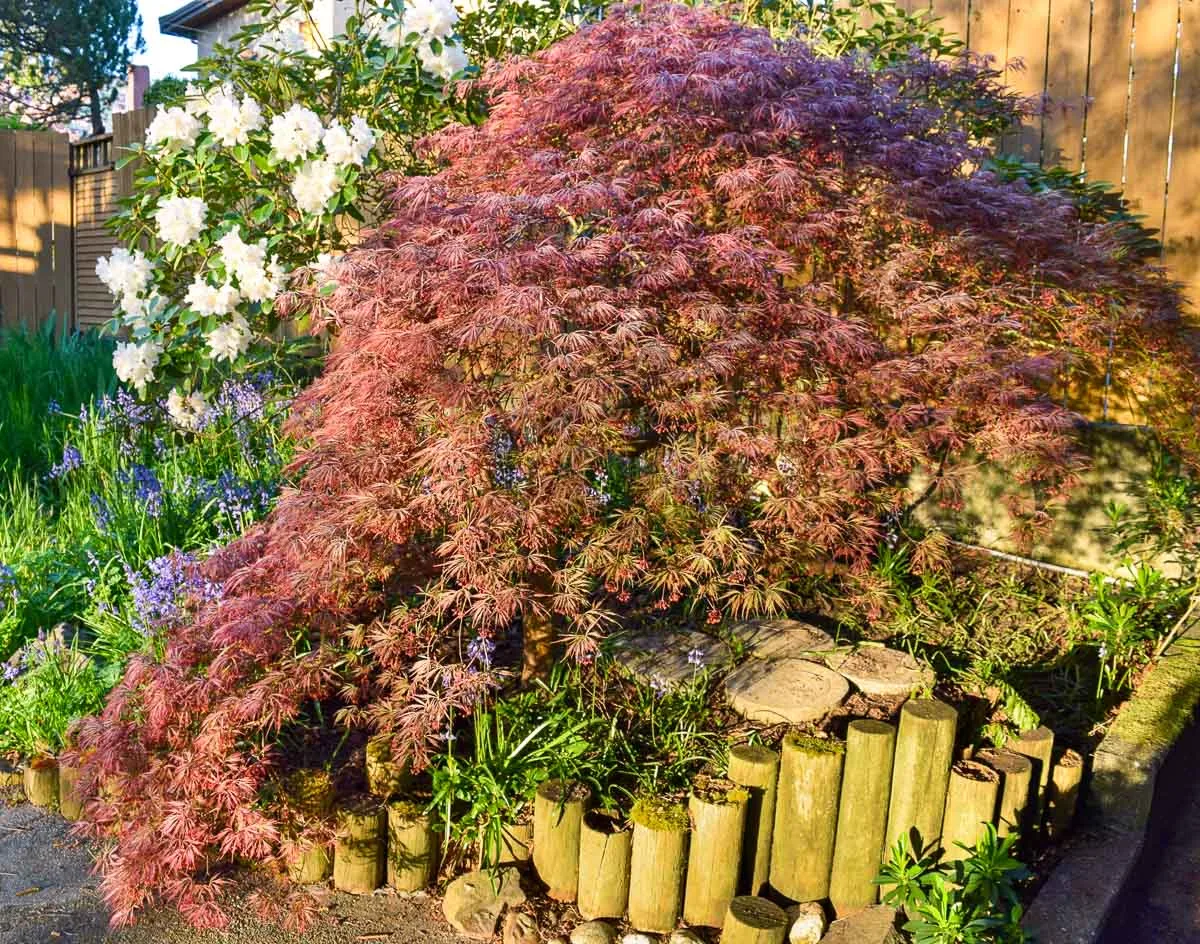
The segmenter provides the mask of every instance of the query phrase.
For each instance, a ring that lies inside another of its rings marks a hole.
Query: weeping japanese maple
[[[1192,419],[1169,411],[1192,400],[1196,371],[1176,340],[1178,299],[1162,275],[1125,256],[1119,231],[1081,223],[1068,202],[974,171],[984,156],[920,88],[972,76],[980,95],[1005,100],[986,73],[922,58],[876,73],[851,60],[829,60],[702,10],[653,4],[626,8],[532,59],[508,62],[482,79],[493,106],[482,126],[449,128],[426,142],[439,174],[398,180],[393,219],[331,269],[337,288],[311,291],[337,341],[324,372],[298,402],[293,432],[305,442],[296,480],[267,522],[211,560],[225,596],[171,633],[163,660],[135,659],[102,715],[81,726],[93,834],[106,840],[103,889],[119,924],[160,895],[199,923],[220,923],[221,863],[280,859],[294,848],[271,784],[290,762],[279,735],[315,721],[314,702],[338,710],[335,723],[389,734],[420,762],[455,712],[468,712],[488,687],[487,642],[523,628],[533,670],[559,635],[572,656],[586,656],[630,606],[694,605],[712,621],[786,609],[795,580],[831,564],[851,582],[913,500],[908,474],[923,466],[951,493],[957,471],[984,458],[1001,463],[1048,501],[1072,479],[1078,419],[1046,394],[1063,369],[1149,378],[1174,394],[1157,416],[1180,442],[1191,443]],[[1014,497],[1014,509],[1035,518],[1045,509]]]

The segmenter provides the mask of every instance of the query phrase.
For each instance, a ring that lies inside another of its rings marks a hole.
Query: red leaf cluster
[[[1061,370],[1104,371],[1112,341],[1131,377],[1150,371],[1184,404],[1194,398],[1196,369],[1176,339],[1178,299],[1161,275],[1124,256],[1117,232],[1079,222],[1069,202],[971,171],[982,159],[950,119],[912,91],[923,82],[962,82],[962,68],[920,61],[875,73],[695,9],[649,4],[624,9],[532,59],[508,62],[482,79],[494,105],[484,125],[447,129],[426,143],[441,172],[398,181],[393,219],[337,267],[338,290],[312,299],[339,339],[322,375],[300,399],[293,431],[305,441],[298,482],[263,526],[213,558],[226,597],[174,632],[163,662],[134,661],[103,715],[84,724],[79,739],[98,798],[89,808],[93,833],[108,840],[103,889],[121,924],[157,894],[200,922],[219,922],[220,864],[277,858],[290,841],[263,788],[284,760],[275,745],[314,700],[340,707],[340,723],[388,732],[420,761],[452,711],[469,710],[489,682],[462,654],[473,637],[494,638],[530,617],[553,618],[583,656],[631,597],[734,615],[778,611],[795,579],[834,561],[851,574],[867,564],[895,518],[913,501],[907,479],[914,467],[941,468],[944,483],[982,456],[1053,495],[1079,465],[1072,445],[1078,420],[1045,394]],[[1163,424],[1191,443],[1192,418],[1162,413]],[[981,72],[979,95],[1000,95]]]

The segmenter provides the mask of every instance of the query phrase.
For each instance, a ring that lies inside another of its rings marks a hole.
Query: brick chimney
[[[142,108],[144,96],[150,84],[149,66],[131,64],[128,68],[125,95],[125,111],[133,111]]]

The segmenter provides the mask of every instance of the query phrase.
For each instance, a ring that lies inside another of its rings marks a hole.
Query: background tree
[[[32,122],[51,125],[65,124],[82,116],[89,120],[93,134],[103,133],[106,110],[112,105],[132,55],[145,49],[136,0],[0,0],[0,68],[9,80],[0,84],[0,95],[9,109],[14,106]]]

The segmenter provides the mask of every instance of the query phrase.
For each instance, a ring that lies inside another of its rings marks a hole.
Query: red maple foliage
[[[956,471],[986,457],[1051,498],[1077,468],[1077,418],[1045,394],[1059,370],[1103,372],[1112,348],[1127,355],[1112,368],[1178,393],[1157,417],[1178,442],[1191,446],[1194,419],[1169,411],[1194,400],[1197,371],[1176,338],[1178,298],[1161,274],[1125,256],[1117,230],[1080,223],[1069,202],[973,171],[983,160],[951,118],[913,91],[925,83],[962,82],[964,65],[914,62],[875,72],[691,8],[628,7],[532,59],[508,62],[481,80],[494,104],[482,126],[449,128],[427,142],[440,173],[398,181],[393,220],[337,266],[337,291],[311,298],[339,339],[322,375],[299,400],[292,431],[305,442],[295,486],[263,525],[212,558],[210,574],[224,580],[225,597],[173,631],[163,660],[135,659],[104,712],[78,731],[93,800],[88,830],[105,841],[103,890],[119,925],[156,897],[177,905],[196,924],[219,924],[223,863],[279,860],[290,847],[270,785],[286,763],[280,734],[313,721],[313,702],[338,709],[338,724],[389,733],[420,762],[453,711],[469,712],[490,681],[463,653],[470,643],[549,619],[584,656],[631,599],[689,603],[718,618],[781,610],[796,579],[836,561],[850,583],[915,497],[906,483],[914,467],[940,469],[947,488]],[[1003,97],[981,72],[978,94]]]

